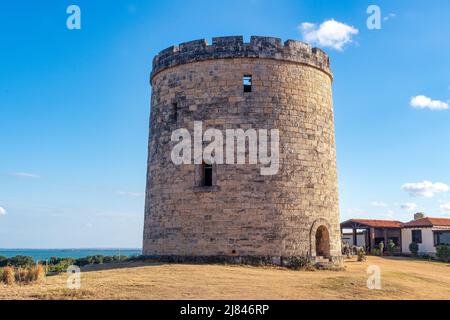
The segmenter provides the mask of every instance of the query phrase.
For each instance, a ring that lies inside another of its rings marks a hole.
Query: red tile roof
[[[407,223],[402,223],[401,227],[409,228],[414,227],[428,227],[445,226],[449,226],[450,228],[450,219],[446,218],[436,218],[427,217],[415,220],[414,220]]]
[[[341,226],[350,225],[354,223],[369,227],[380,228],[400,228],[401,224],[403,223],[399,221],[385,220],[380,220],[360,219],[351,219],[341,223]]]

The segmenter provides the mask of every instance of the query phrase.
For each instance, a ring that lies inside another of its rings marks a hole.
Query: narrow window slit
[[[243,84],[244,92],[252,92],[252,76],[250,75],[244,75],[243,78]]]
[[[213,174],[212,170],[212,166],[211,164],[207,164],[204,162],[203,161],[202,168],[202,186],[207,187],[211,187],[213,184],[212,174]]]
[[[172,103],[172,119],[173,123],[177,123],[178,119],[178,104],[176,103]]]

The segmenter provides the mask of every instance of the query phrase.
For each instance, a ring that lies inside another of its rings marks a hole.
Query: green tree
[[[0,267],[4,267],[8,265],[7,264],[8,258],[3,256],[0,256]]]
[[[450,259],[450,246],[446,245],[440,245],[436,247],[436,256],[441,260],[445,262],[448,262]]]
[[[35,262],[34,261],[32,257],[28,256],[23,256],[19,255],[14,257],[8,259],[8,260],[7,264],[11,266],[20,267],[24,267],[34,265]]]

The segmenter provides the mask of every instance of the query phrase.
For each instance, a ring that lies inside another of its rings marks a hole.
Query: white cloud
[[[448,203],[444,203],[440,205],[440,209],[443,211],[449,211],[450,213],[450,202]]]
[[[417,209],[417,205],[414,203],[406,203],[399,206],[404,210],[409,211],[413,211]]]
[[[437,193],[446,192],[450,189],[448,185],[439,182],[435,183],[428,181],[422,181],[424,182],[412,183],[408,183],[404,184],[401,188],[409,193],[410,196],[415,197],[424,197],[429,198],[433,197]]]
[[[40,178],[40,176],[36,174],[24,172],[13,172],[8,174],[11,176],[13,176],[21,178]]]
[[[146,194],[145,193],[133,192],[127,192],[121,191],[117,191],[116,193],[121,196],[136,197],[142,197]]]
[[[341,51],[345,45],[352,42],[352,36],[358,34],[358,29],[332,19],[324,21],[319,27],[313,23],[305,22],[300,25],[299,29],[303,37],[304,41],[324,47],[328,47],[337,50]]]
[[[373,201],[371,204],[372,206],[377,207],[385,208],[389,206],[386,203],[378,201]]]
[[[2,216],[6,215],[7,212],[5,211],[7,210],[2,207],[0,207],[0,216]]]
[[[442,101],[437,100],[433,100],[430,98],[423,95],[419,95],[411,98],[410,105],[411,107],[420,109],[441,110],[445,110],[449,108],[449,104]]]

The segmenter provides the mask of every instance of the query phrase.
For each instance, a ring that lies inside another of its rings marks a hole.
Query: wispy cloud
[[[411,107],[419,109],[441,110],[444,110],[449,109],[449,104],[439,100],[433,100],[430,98],[426,96],[422,95],[418,95],[411,98],[410,105]]]
[[[374,201],[370,204],[375,207],[384,208],[388,207],[388,204],[384,202],[378,201]]]
[[[413,211],[417,209],[417,204],[413,203],[407,203],[400,205],[401,209],[408,211]]]
[[[134,197],[142,197],[146,194],[145,193],[141,192],[130,192],[120,191],[116,191],[116,194],[121,196]]]
[[[42,177],[38,175],[33,173],[23,172],[10,172],[12,173],[8,173],[8,175],[21,178],[40,178]]]
[[[420,197],[433,198],[436,193],[440,193],[449,191],[449,186],[444,183],[439,182],[435,183],[428,181],[421,182],[413,183],[408,183],[404,184],[401,188],[409,193],[410,196],[415,197]]]
[[[0,216],[2,216],[6,215],[7,212],[6,209],[5,209],[2,207],[0,207]]]
[[[441,210],[446,212],[450,212],[450,202],[446,203],[444,203],[440,205],[440,208]]]
[[[351,43],[353,36],[359,33],[359,30],[353,27],[337,21],[333,19],[327,20],[318,26],[314,23],[304,22],[298,27],[303,37],[304,41],[323,47],[327,47],[332,48],[339,51],[342,51],[345,45]]]

